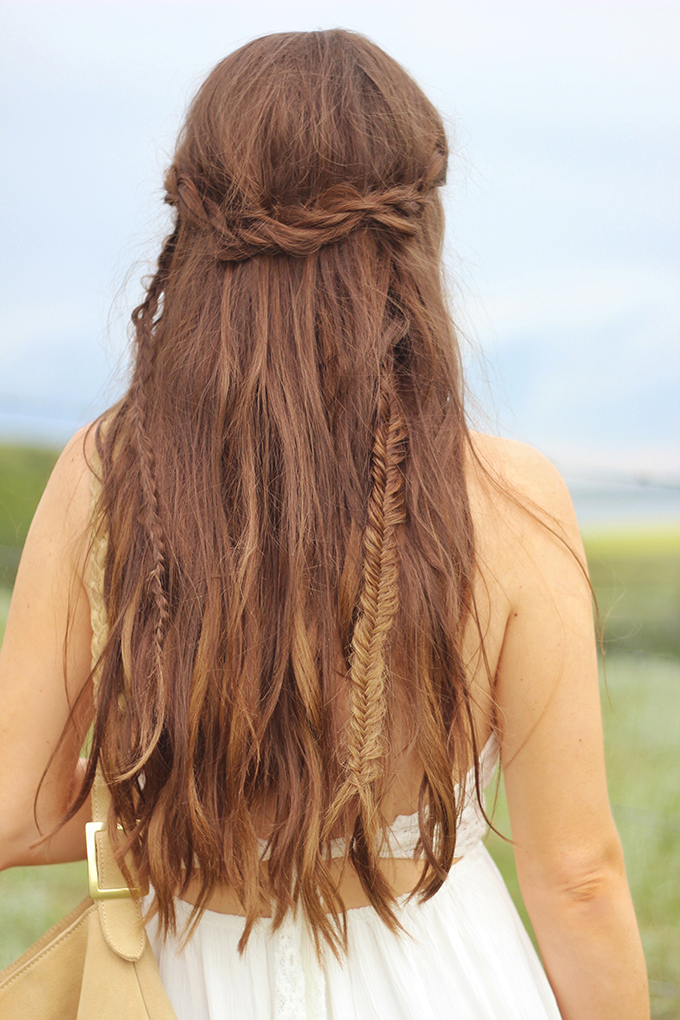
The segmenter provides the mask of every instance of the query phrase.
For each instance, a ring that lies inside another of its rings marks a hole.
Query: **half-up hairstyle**
[[[447,143],[440,117],[404,69],[361,36],[340,30],[271,36],[249,43],[216,66],[193,100],[165,184],[174,222],[143,301],[134,311],[135,359],[129,391],[97,426],[96,442],[101,468],[100,516],[108,536],[104,589],[110,632],[102,658],[90,769],[100,760],[141,883],[152,882],[162,930],[175,930],[174,897],[199,878],[196,922],[216,886],[234,888],[247,915],[242,948],[264,903],[271,906],[275,926],[290,908],[301,910],[319,944],[346,949],[345,908],[331,867],[331,840],[341,836],[368,897],[389,928],[398,929],[393,896],[378,866],[386,823],[382,807],[390,775],[405,745],[414,750],[423,769],[418,807],[424,870],[416,891],[426,899],[439,889],[454,859],[458,805],[454,782],[477,757],[461,643],[471,606],[474,542],[463,468],[467,440],[457,342],[446,305],[441,275],[443,217],[438,188],[446,177]]]

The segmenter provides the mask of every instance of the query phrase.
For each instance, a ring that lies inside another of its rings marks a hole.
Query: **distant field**
[[[586,535],[585,544],[592,583],[596,593],[604,631],[606,646],[609,652],[645,652],[680,658],[680,527],[667,527],[662,527]]]
[[[56,451],[41,448],[5,445],[0,447],[0,583],[11,586],[15,577],[21,549],[25,540],[31,520],[58,455]]]
[[[628,873],[642,933],[651,981],[653,1016],[659,1020],[680,1020],[680,730],[680,528],[590,533],[585,541],[592,581],[603,621],[607,656],[607,691],[602,690],[610,795],[626,855]],[[0,875],[0,967],[10,961],[85,894],[85,864],[11,870]],[[1,641],[18,558],[33,512],[57,454],[0,446],[0,637]],[[491,834],[488,844],[522,912],[510,846]],[[501,789],[495,820],[502,833],[509,834],[507,812]]]

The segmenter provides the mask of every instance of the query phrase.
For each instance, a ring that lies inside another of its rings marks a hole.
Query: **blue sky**
[[[123,385],[126,320],[167,223],[160,184],[187,101],[214,63],[241,43],[264,32],[343,26],[369,35],[409,69],[444,114],[455,150],[447,195],[447,256],[474,389],[479,397],[481,427],[531,441],[569,472],[680,477],[680,187],[680,3],[423,3],[343,3],[170,3],[1,3],[0,98],[2,244],[0,274],[0,437],[40,438],[57,444],[116,397]]]

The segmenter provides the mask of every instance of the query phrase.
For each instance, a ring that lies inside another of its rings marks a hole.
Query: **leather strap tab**
[[[104,938],[112,950],[123,959],[130,961],[138,961],[144,952],[145,944],[145,930],[142,920],[142,912],[140,903],[132,898],[97,900],[98,915]],[[97,847],[98,871],[102,888],[119,887],[126,884],[120,869],[116,864],[106,832],[98,834]],[[92,809],[93,821],[107,821],[111,802],[110,793],[98,768],[92,791]]]

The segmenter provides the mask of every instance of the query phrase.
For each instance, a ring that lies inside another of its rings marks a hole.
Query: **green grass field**
[[[14,580],[21,550],[35,509],[58,455],[56,451],[35,447],[13,446],[0,446],[0,584],[10,586]]]
[[[651,980],[652,1016],[661,1020],[680,1020],[680,529],[598,533],[585,537],[593,585],[605,627],[605,645],[607,652],[606,686],[601,685],[610,796],[625,852],[627,869],[640,926]],[[85,863],[13,870],[0,874],[0,967],[7,964],[86,894]],[[54,459],[54,454],[30,450],[25,457],[18,448],[0,448],[0,578],[0,641],[3,633],[16,566],[28,524]],[[510,845],[491,833],[488,843],[525,921]],[[493,820],[502,833],[510,835],[502,786]]]
[[[599,609],[604,628],[606,648],[609,653],[646,651],[656,655],[680,658],[680,527],[665,527],[587,534],[585,543],[592,583],[597,595]]]

